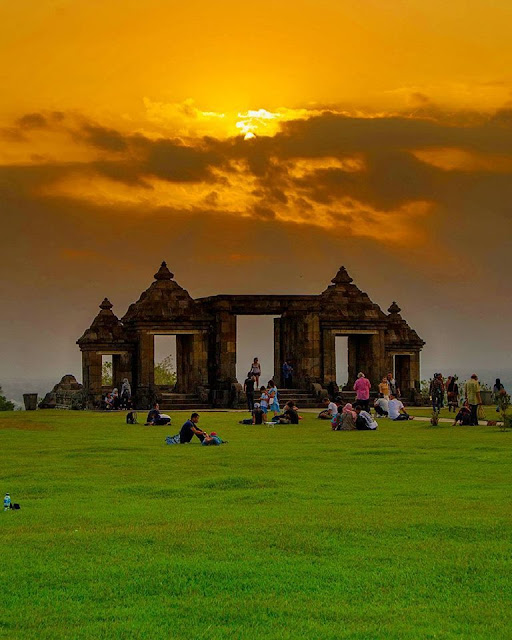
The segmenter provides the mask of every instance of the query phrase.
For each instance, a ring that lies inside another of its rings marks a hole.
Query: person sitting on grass
[[[250,425],[262,425],[263,421],[263,418],[265,414],[261,408],[259,403],[255,403],[254,408],[252,412],[252,418],[250,418],[239,421],[239,424]]]
[[[283,414],[275,416],[271,421],[275,423],[286,424],[299,424],[300,417],[298,413],[297,407],[295,405],[294,401],[288,401],[285,406]]]
[[[161,413],[159,409],[159,404],[155,403],[152,408],[148,413],[146,421],[145,426],[157,426],[169,424],[171,420],[170,416]]]
[[[401,421],[406,420],[413,419],[405,410],[403,403],[392,393],[390,395],[390,399],[388,403],[388,417],[395,421]]]
[[[463,405],[459,410],[455,417],[454,422],[451,426],[457,426],[458,422],[462,426],[471,426],[471,410],[467,401]]]
[[[377,397],[374,402],[374,408],[377,415],[381,417],[387,417],[389,409],[389,401],[384,397]]]
[[[324,406],[325,404],[325,409],[320,412],[318,416],[318,419],[328,420],[332,420],[334,416],[338,413],[338,408],[337,404],[329,399],[329,397],[325,397],[323,400]]]
[[[357,430],[373,430],[377,429],[378,425],[376,421],[372,417],[360,404],[356,404],[355,408],[355,412],[357,416],[355,424]]]
[[[191,414],[190,419],[185,422],[182,427],[179,434],[180,438],[180,444],[190,443],[194,435],[202,442],[207,435],[208,434],[197,426],[200,417],[198,413],[195,412]]]
[[[107,392],[105,396],[103,401],[105,410],[112,410],[113,408],[113,397],[111,392]]]
[[[342,410],[338,412],[331,422],[333,430],[356,430],[356,423],[357,415],[353,408],[352,403],[346,403]]]

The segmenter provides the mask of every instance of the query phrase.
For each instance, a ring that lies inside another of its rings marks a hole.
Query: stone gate
[[[146,408],[159,393],[154,381],[154,335],[176,335],[177,393],[197,393],[214,406],[229,406],[233,387],[238,382],[236,376],[236,345],[237,315],[265,315],[280,316],[274,319],[274,379],[280,386],[282,362],[293,361],[295,387],[308,390],[314,383],[326,387],[336,380],[335,336],[347,336],[348,350],[348,388],[352,386],[359,370],[365,372],[375,390],[383,375],[392,370],[404,396],[418,387],[420,378],[420,352],[425,343],[400,315],[400,309],[394,301],[386,313],[353,283],[345,268],[341,267],[329,286],[320,295],[222,295],[193,299],[175,280],[164,261],[155,276],[155,280],[120,320],[112,311],[112,304],[105,298],[94,321],[77,342],[82,352],[84,390],[87,394],[89,407],[97,405],[102,397],[102,355],[112,355],[113,384],[120,389],[122,378],[129,378],[138,408]]]

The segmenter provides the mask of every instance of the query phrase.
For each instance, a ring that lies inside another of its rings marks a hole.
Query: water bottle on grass
[[[4,511],[9,510],[11,506],[11,500],[9,492],[8,494],[7,492],[4,498]]]

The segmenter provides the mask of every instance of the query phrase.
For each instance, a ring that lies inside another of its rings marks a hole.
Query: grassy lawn
[[[37,411],[0,415],[1,491],[9,491],[22,510],[0,514],[2,550],[0,638],[77,639],[85,638],[212,639],[289,639],[512,638],[511,433],[502,433],[495,427],[433,427],[424,422],[395,423],[381,419],[378,432],[331,432],[328,424],[307,413],[301,426],[249,427],[238,425],[239,413],[202,414],[200,425],[216,430],[230,442],[223,447],[165,446],[164,436],[176,433],[187,415],[173,413],[173,428],[124,424],[124,414]]]

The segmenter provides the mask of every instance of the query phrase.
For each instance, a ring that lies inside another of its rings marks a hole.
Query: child
[[[208,435],[206,435],[201,443],[202,446],[217,446],[223,444],[224,442],[216,432],[212,432]]]
[[[260,402],[260,406],[261,410],[265,416],[268,412],[269,402],[269,395],[265,387],[261,385],[260,390],[260,395],[261,393]]]

